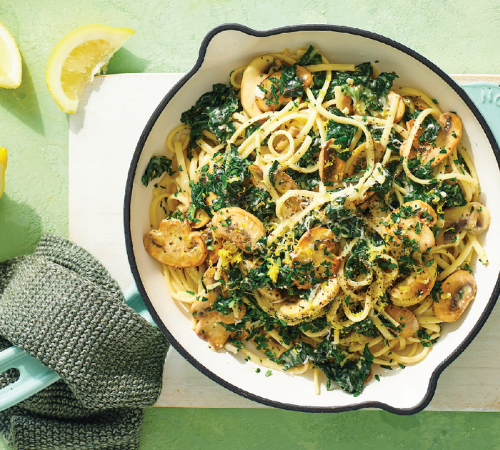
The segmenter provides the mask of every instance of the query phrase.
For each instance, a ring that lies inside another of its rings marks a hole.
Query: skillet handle
[[[16,346],[13,346],[1,352],[0,353],[0,374],[11,368],[19,369],[20,375],[18,380],[0,390],[0,412],[28,398],[59,380],[60,376],[55,372],[49,369],[36,359]],[[135,284],[127,289],[124,294],[125,303],[139,314],[152,325],[156,325],[144,304]]]
[[[125,303],[140,315],[153,326],[157,327],[157,326],[144,303],[139,293],[135,284],[132,284],[124,293]]]
[[[20,373],[19,379],[15,382],[7,386],[0,390],[0,412],[30,397],[36,393],[47,387],[60,379],[59,375],[45,366],[38,360],[14,345],[13,346],[0,353],[0,374],[12,368],[18,369]]]

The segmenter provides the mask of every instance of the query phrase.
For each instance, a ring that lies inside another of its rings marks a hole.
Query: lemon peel
[[[47,87],[58,106],[66,113],[71,114],[76,112],[82,91],[85,85],[91,82],[96,74],[102,71],[105,73],[108,63],[114,53],[136,32],[129,28],[117,28],[104,25],[94,24],[77,28],[64,36],[55,46],[48,60],[46,74]]]
[[[0,23],[0,87],[10,89],[15,89],[21,84],[22,78],[22,59],[16,42],[8,30]]]
[[[7,149],[0,147],[0,199],[2,196],[4,191],[5,185],[5,170],[6,172],[8,158]]]

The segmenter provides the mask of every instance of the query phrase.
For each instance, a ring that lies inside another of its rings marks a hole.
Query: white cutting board
[[[141,132],[157,105],[173,85],[181,78],[182,74],[124,74],[97,77],[84,91],[77,113],[69,117],[69,238],[90,252],[102,262],[124,290],[132,284],[133,280],[126,254],[123,227],[123,212],[124,190],[130,162]],[[500,411],[500,305],[499,301],[481,332],[459,358],[446,369],[440,377],[435,395],[427,410],[490,411]],[[172,348],[166,359],[162,393],[156,406],[193,407],[264,407],[259,404],[245,399],[218,385],[193,367]],[[500,82],[500,76],[469,76],[455,75],[458,82],[491,81]]]

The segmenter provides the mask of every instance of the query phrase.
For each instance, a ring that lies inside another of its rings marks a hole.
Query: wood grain
[[[180,74],[126,74],[97,77],[84,91],[78,112],[70,117],[69,140],[69,238],[98,257],[125,290],[133,281],[125,251],[122,215],[125,183],[131,158],[139,137],[147,121],[161,99],[182,75]],[[498,303],[486,324],[470,346],[441,375],[434,398],[427,410],[500,411],[499,375],[500,371],[500,348],[492,343],[500,342],[500,307]],[[172,349],[166,359],[162,393],[156,406],[195,407],[263,407],[221,387],[198,371]],[[459,82],[489,81],[500,83],[500,75],[451,75]]]

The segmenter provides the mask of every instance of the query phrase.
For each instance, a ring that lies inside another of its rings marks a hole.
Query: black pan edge
[[[279,34],[303,31],[330,31],[356,35],[375,40],[395,48],[411,56],[425,65],[443,79],[464,101],[480,124],[489,141],[500,169],[500,149],[490,129],[481,113],[465,92],[453,79],[437,66],[426,58],[408,47],[382,35],[364,30],[350,27],[325,24],[312,24],[288,26],[261,31],[255,30],[240,24],[228,23],[215,27],[206,35],[201,44],[198,59],[190,71],[176,83],[159,104],[144,128],[136,147],[129,170],[125,189],[124,210],[124,225],[126,249],[131,270],[138,289],[149,311],[161,330],[176,350],[197,369],[214,381],[242,397],[273,407],[288,410],[316,413],[334,413],[369,408],[376,408],[400,415],[410,415],[422,411],[431,401],[436,389],[438,379],[444,369],[449,365],[465,350],[482,328],[496,303],[500,292],[500,273],[497,279],[493,292],[479,320],[461,345],[438,366],[431,375],[426,395],[414,408],[395,408],[382,402],[366,402],[358,404],[334,407],[311,407],[273,401],[245,391],[225,381],[207,369],[183,348],[167,329],[154,309],[141,280],[134,255],[130,226],[130,207],[133,183],[139,158],[148,136],[161,113],[171,99],[182,87],[202,66],[208,46],[216,35],[224,31],[233,30],[257,37],[266,37]]]

